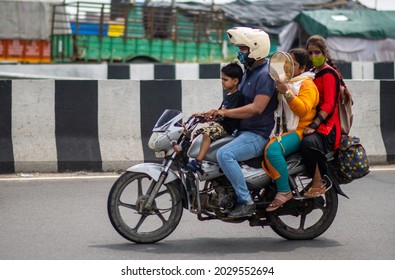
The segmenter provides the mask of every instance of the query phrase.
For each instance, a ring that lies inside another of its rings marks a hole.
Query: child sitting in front
[[[232,135],[239,125],[239,119],[227,118],[227,117],[222,120],[217,122],[211,122],[209,126],[198,129],[195,134],[195,138],[198,134],[203,134],[203,139],[199,153],[195,159],[190,161],[187,165],[189,169],[195,172],[198,171],[203,173],[201,168],[203,159],[210,147],[211,142],[224,137],[228,135]],[[238,90],[238,86],[241,81],[243,75],[243,71],[240,65],[235,62],[228,64],[221,68],[221,75],[222,85],[225,90],[229,91],[222,102],[219,109],[229,109],[243,106],[243,94]]]

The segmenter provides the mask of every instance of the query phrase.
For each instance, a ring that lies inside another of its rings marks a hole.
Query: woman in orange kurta
[[[308,173],[313,179],[309,187],[308,191],[304,193],[304,197],[317,197],[325,193],[326,189],[325,182],[321,179],[326,172],[326,159],[325,154],[339,147],[341,134],[340,127],[340,121],[338,111],[338,106],[340,90],[340,75],[335,69],[333,65],[323,37],[318,35],[313,35],[307,41],[306,46],[312,63],[314,67],[315,77],[314,81],[319,91],[319,102],[316,116],[313,121],[304,131],[305,136],[301,144],[301,153],[304,159],[305,166]]]
[[[299,150],[304,129],[312,122],[316,114],[316,109],[319,99],[319,95],[318,90],[313,81],[314,74],[305,70],[309,69],[310,62],[309,56],[306,50],[302,49],[292,49],[289,52],[294,62],[294,77],[287,83],[277,82],[277,88],[278,92],[283,95],[290,109],[299,119],[296,130],[282,133],[280,137],[273,137],[265,148],[265,159],[262,166],[276,183],[277,189],[277,195],[269,206],[265,211],[274,211],[293,197],[288,180],[288,172],[285,158],[286,156]]]

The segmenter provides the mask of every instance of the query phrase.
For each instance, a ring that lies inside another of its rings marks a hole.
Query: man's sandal
[[[322,186],[316,187],[310,187],[307,192],[304,193],[304,197],[311,198],[319,197],[320,196],[326,192],[326,188],[325,184],[320,185]]]
[[[293,197],[292,191],[291,190],[287,192],[278,192],[275,197],[273,201],[271,203],[266,209],[266,212],[269,212],[274,211],[281,207],[288,201],[292,199]]]

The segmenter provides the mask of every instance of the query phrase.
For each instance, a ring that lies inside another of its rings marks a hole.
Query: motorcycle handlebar
[[[193,130],[199,123],[212,122],[212,121],[219,122],[223,120],[224,119],[222,115],[218,114],[215,118],[211,119],[206,119],[204,112],[199,114],[195,114],[191,115],[187,121],[183,123],[184,128],[188,131]]]
[[[211,118],[207,120],[205,116],[205,114],[197,114],[193,115],[195,119],[197,119],[200,123],[209,122],[207,121],[212,121],[219,122],[223,120],[224,118],[223,116],[219,114],[214,117],[215,118],[209,117]]]

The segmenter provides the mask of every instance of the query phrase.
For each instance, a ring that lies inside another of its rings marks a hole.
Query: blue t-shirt
[[[239,127],[239,131],[248,131],[265,136],[268,139],[274,126],[274,112],[278,105],[277,95],[275,89],[275,82],[269,74],[269,64],[267,60],[265,62],[251,69],[247,69],[239,86],[239,90],[241,91],[244,97],[244,105],[251,104],[257,94],[263,94],[271,97],[267,106],[261,114],[257,116],[241,120]]]

